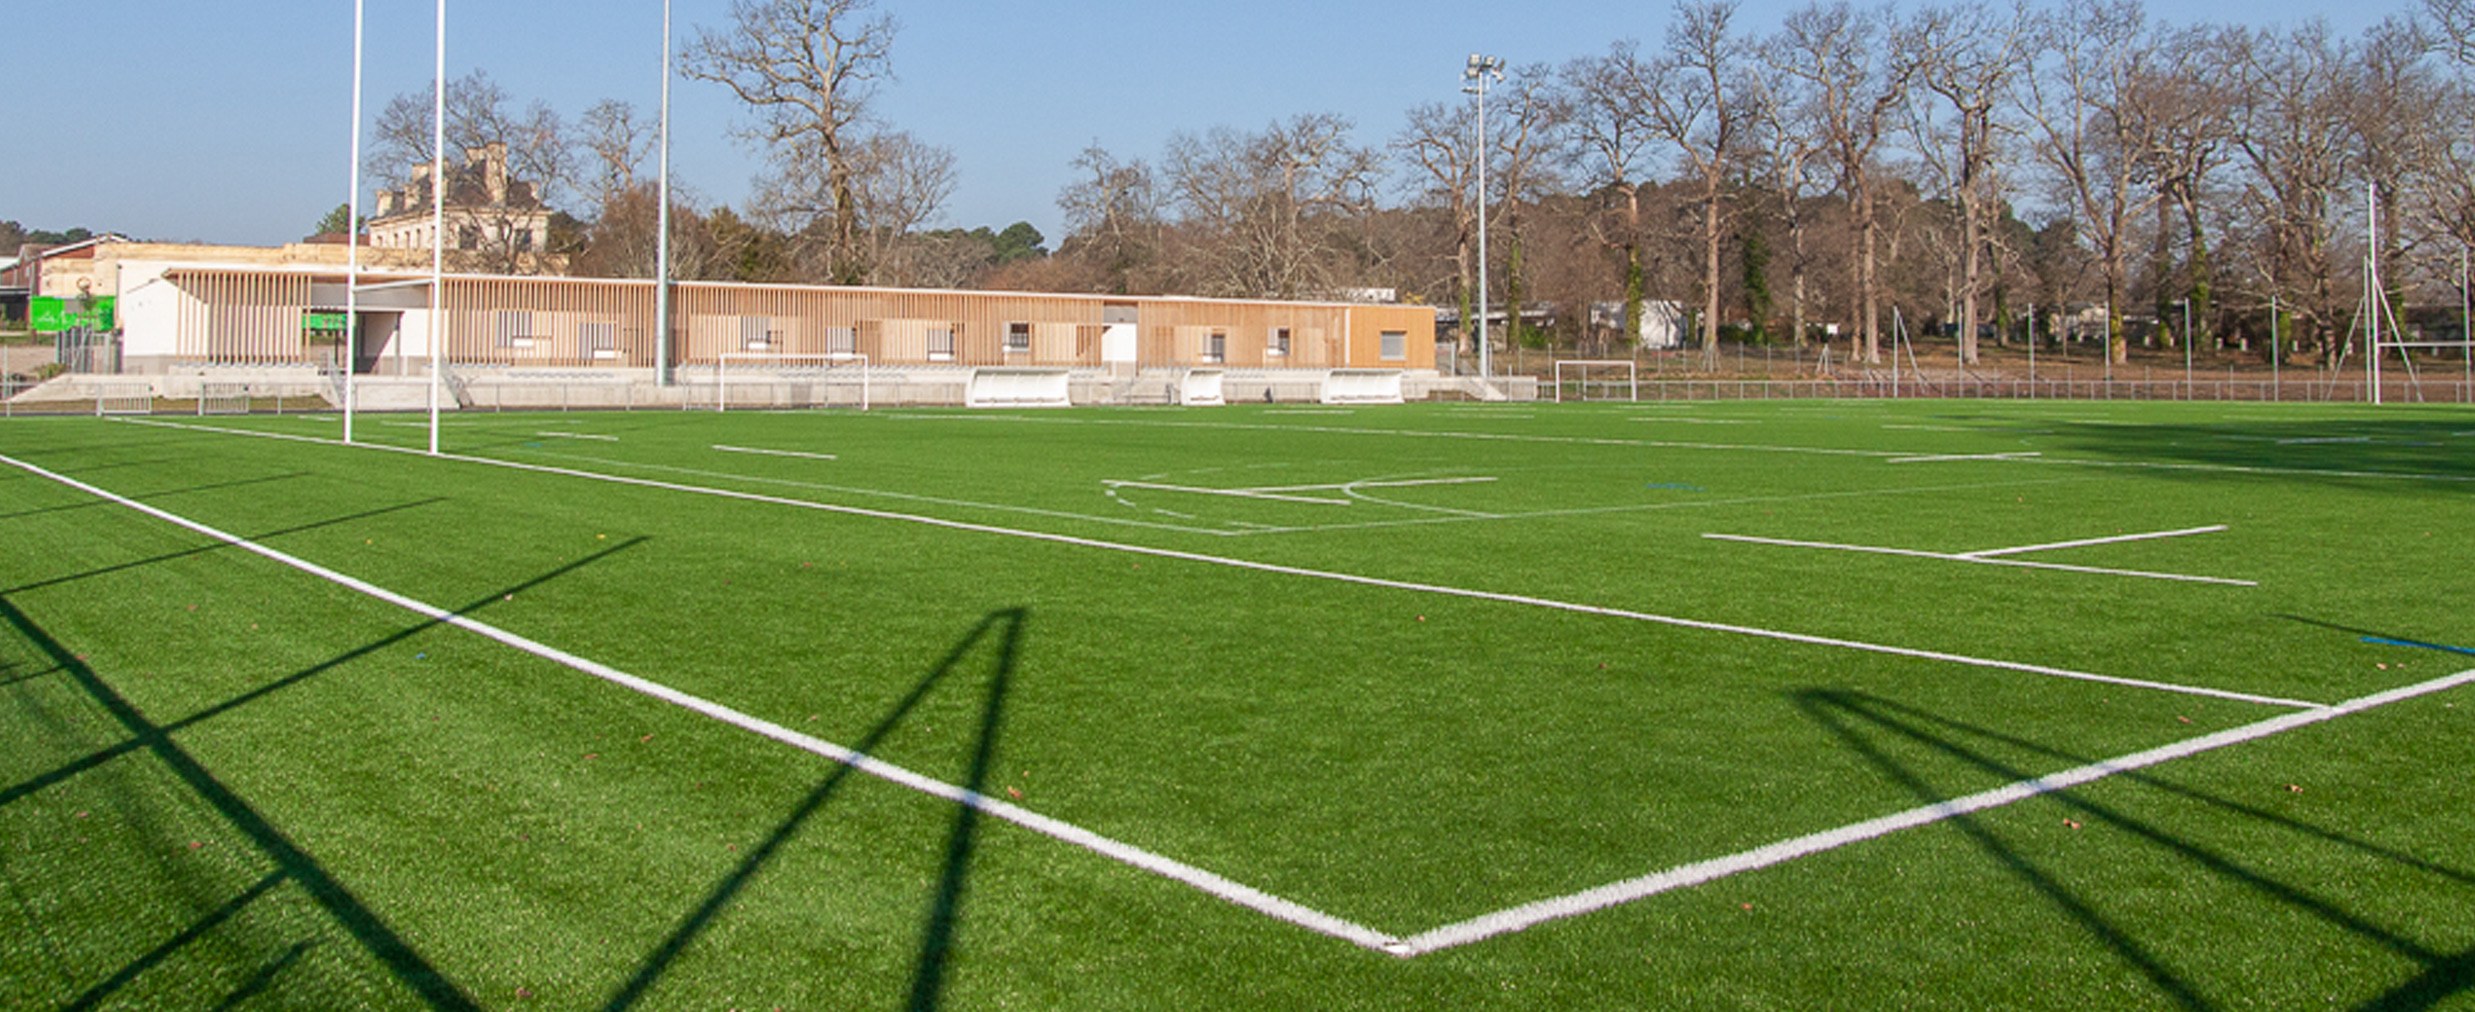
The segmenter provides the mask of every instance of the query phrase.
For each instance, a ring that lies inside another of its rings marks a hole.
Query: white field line
[[[2187,529],[2127,535],[1961,553],[1968,558],[1984,558],[2049,550],[2169,538],[2211,533],[2223,532],[2230,529],[2227,525],[2213,525]]]
[[[620,442],[619,437],[606,435],[549,431],[539,431],[532,434],[536,436],[610,442]]]
[[[1314,504],[1348,506],[1350,500],[1309,497],[1281,494],[1265,490],[1210,488],[1131,480],[1104,480],[1103,484],[1112,488],[1133,488],[1210,495]]]
[[[1685,449],[1893,458],[1918,456],[1911,452],[1752,444],[1733,444],[1577,437],[1534,436],[1504,433],[1447,432],[1320,426],[1255,425],[1229,422],[1180,422],[1155,420],[1040,417],[1022,416],[1021,421],[1044,424],[1134,426],[1306,432],[1353,435]],[[2015,462],[2087,467],[2373,479],[2475,482],[2475,475],[2321,469],[2150,461],[2126,461],[2034,456],[2006,456],[2000,459]],[[890,414],[886,417],[922,420],[978,418],[970,415]],[[2085,425],[2130,425],[2092,419],[2066,420]]]
[[[2088,479],[2064,478],[1879,489],[1686,501],[1677,501],[1559,509],[1497,514],[1489,517],[1430,517],[1313,525],[1263,526],[1240,535],[1310,533],[1468,522],[1477,519],[1527,519],[1589,516],[1685,509],[1704,509],[1718,507],[1818,501],[1892,495],[1979,491],[1990,489],[2060,484]]]
[[[1852,545],[1712,533],[1704,533],[1706,539],[1779,546],[1893,555],[2000,566],[2233,586],[2254,587],[2259,585],[2253,581],[2190,575],[2036,562],[2006,558],[1990,558],[1973,555],[1959,555],[1877,546]]]
[[[1367,482],[1345,484],[1340,490],[1352,499],[1421,512],[1438,513],[1473,519],[1501,519],[1498,515],[1482,511],[1455,508],[1438,505],[1406,502],[1387,499],[1359,491],[1364,488],[1377,488],[1440,484],[1459,484],[1464,482],[1447,479],[1437,481]],[[1480,481],[1494,481],[1489,477]]]
[[[2321,704],[2081,672],[2061,668],[1708,621],[1529,596],[1388,579],[1199,553],[856,507],[512,461],[373,445],[374,449],[452,461],[894,521],[951,530],[958,530],[1356,585],[1518,605],[1811,645],[2076,680],[2201,695],[2287,707],[2317,707]],[[206,427],[131,419],[130,423],[176,428]],[[277,437],[333,445],[332,441],[300,436]],[[222,430],[242,435],[266,435],[245,430]]]
[[[710,447],[715,451],[750,454],[789,457],[831,461],[839,459],[836,455],[771,449],[738,447],[715,444]]]
[[[1285,492],[1339,490],[1362,488],[1382,488],[1485,483],[1499,481],[1497,477],[1475,476],[1446,478],[1362,481],[1309,485],[1253,487],[1243,490],[1251,492]]]
[[[1015,513],[1176,532],[1217,536],[1238,536],[1240,532],[1019,506],[949,499],[873,489],[851,487],[566,454],[537,450],[532,455],[630,468],[778,486]],[[333,446],[347,445],[333,439],[196,424],[129,418],[128,423],[154,427],[294,441]],[[348,445],[359,448],[427,456],[421,449],[362,442]],[[452,459],[522,468],[529,465],[483,458],[442,455],[442,459]],[[595,474],[599,472],[570,472],[563,469],[544,468],[557,473]],[[632,481],[603,474],[609,480]],[[735,494],[710,489],[717,494]]]
[[[518,650],[827,759],[895,784],[972,808],[1041,834],[1084,848],[1121,863],[1175,880],[1223,900],[1320,933],[1375,950],[1396,942],[1394,938],[1149,851],[819,739],[363,581],[275,549],[0,454],[1,462],[197,533],[444,624],[451,625]]]
[[[1559,919],[1567,918],[1839,848],[1851,844],[1996,808],[2125,773],[2270,736],[2475,682],[2475,669],[2434,680],[2266,720],[1862,822],[1575,893],[1522,905],[1411,936],[1387,950],[1405,958],[1463,945]]]
[[[1983,454],[1953,454],[1903,457],[1886,460],[1890,464],[1901,464],[1931,462],[1970,461],[2004,461],[2043,456],[2041,452],[2031,451],[2015,451],[2010,452]]]

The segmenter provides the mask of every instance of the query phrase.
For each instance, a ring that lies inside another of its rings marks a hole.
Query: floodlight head
[[[1480,75],[1486,66],[1486,58],[1480,54],[1471,53],[1465,71],[1465,78],[1474,79]]]

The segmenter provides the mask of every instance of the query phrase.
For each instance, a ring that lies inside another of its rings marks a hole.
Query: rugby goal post
[[[870,407],[869,360],[865,354],[852,352],[816,354],[778,353],[724,353],[716,363],[716,412],[727,412],[732,406],[734,385],[738,388],[741,409],[855,408],[864,411]]]
[[[1558,404],[1564,401],[1563,395],[1568,371],[1573,375],[1577,400],[1586,401],[1593,399],[1590,394],[1594,383],[1601,388],[1614,387],[1619,383],[1609,375],[1619,369],[1624,373],[1621,385],[1628,401],[1638,401],[1637,365],[1629,360],[1559,360],[1554,363],[1555,400]],[[1593,370],[1598,371],[1598,377],[1593,377]]]
[[[1375,404],[1404,404],[1402,373],[1398,370],[1352,369],[1333,369],[1325,377],[1321,400],[1328,405]]]
[[[965,405],[974,408],[1009,407],[1070,407],[1070,371],[1065,369],[982,367],[973,369],[968,377],[965,395]]]

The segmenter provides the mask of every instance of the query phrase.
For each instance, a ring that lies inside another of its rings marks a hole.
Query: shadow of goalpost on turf
[[[976,796],[986,786],[1029,611],[1019,607],[989,613],[959,641],[863,738],[850,746],[853,752],[869,756],[983,643],[993,642],[996,654],[983,700],[968,776],[960,786]],[[638,1006],[675,963],[857,771],[844,763],[835,769],[686,915],[604,1006],[604,1012],[620,1012]],[[961,912],[977,842],[981,810],[974,804],[957,805],[939,884],[924,930],[907,1007],[918,1012],[936,1008],[943,992],[947,963],[961,920]]]

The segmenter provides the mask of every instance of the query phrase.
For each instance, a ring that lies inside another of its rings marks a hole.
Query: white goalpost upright
[[[730,411],[733,384],[745,392],[753,387],[768,391],[761,402],[746,394],[744,408],[854,408],[865,411],[870,407],[869,358],[863,352],[813,354],[781,353],[724,353],[715,366],[716,412]]]
[[[1629,360],[1559,360],[1554,363],[1555,402],[1562,403],[1565,379],[1568,366],[1575,371],[1576,400],[1590,401],[1591,369],[1611,370],[1621,368],[1624,376],[1622,381],[1628,401],[1638,401],[1637,365]],[[1607,378],[1596,381],[1602,386],[1612,385],[1615,381]]]

